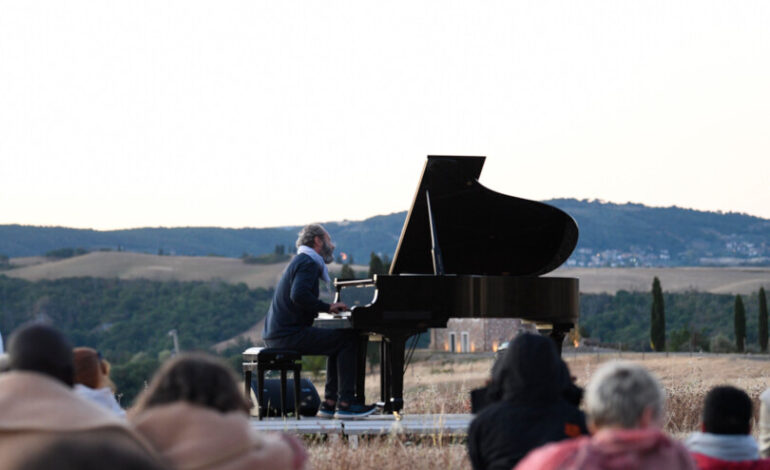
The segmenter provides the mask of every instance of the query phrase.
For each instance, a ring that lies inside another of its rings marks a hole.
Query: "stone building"
[[[435,350],[462,353],[494,351],[504,342],[509,341],[522,328],[528,328],[529,324],[523,327],[521,319],[503,318],[465,318],[461,319],[450,319],[446,328],[435,328],[430,330],[431,340],[430,348]]]

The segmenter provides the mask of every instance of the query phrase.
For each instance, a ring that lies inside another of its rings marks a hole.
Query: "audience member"
[[[115,398],[114,391],[115,387],[109,376],[110,366],[108,362],[102,358],[100,353],[91,348],[83,347],[73,349],[74,365],[74,389],[77,394],[104,407],[121,417],[125,418],[125,412],[120,406]]]
[[[307,455],[302,445],[294,436],[259,433],[250,428],[248,411],[250,406],[243,396],[234,374],[224,364],[204,354],[186,354],[175,358],[164,364],[154,377],[150,385],[139,397],[135,406],[129,413],[129,420],[155,447],[175,469],[218,470],[261,469],[303,469],[307,462]]]
[[[541,335],[525,333],[514,338],[503,356],[500,363],[493,368],[493,378],[487,389],[493,403],[484,407],[470,425],[468,436],[468,451],[474,470],[510,469],[531,450],[544,444],[587,433],[584,415],[574,406],[566,402],[563,394],[566,379],[570,381],[568,371],[560,357],[552,340]]]
[[[14,467],[19,459],[35,452],[52,439],[67,435],[78,435],[113,439],[124,443],[140,452],[152,453],[140,436],[132,432],[120,418],[75,394],[72,389],[73,379],[73,362],[72,347],[63,335],[52,327],[40,324],[34,324],[19,329],[10,336],[8,347],[10,371],[0,374],[0,454],[0,470]]]
[[[753,415],[751,398],[742,390],[731,386],[718,386],[709,391],[704,402],[702,425],[702,432],[693,433],[687,440],[685,444],[693,455],[700,470],[763,469],[770,469],[770,460],[759,460],[759,449],[757,443],[750,434]]]
[[[9,358],[8,354],[4,353],[0,354],[0,373],[6,372],[9,368]]]
[[[611,469],[624,470],[647,469],[696,469],[695,463],[685,447],[662,432],[665,396],[659,382],[641,366],[622,362],[610,362],[599,368],[588,384],[585,397],[589,428],[594,434],[590,437],[582,437],[548,445],[530,453],[517,465],[516,470],[545,469]]]
[[[22,461],[16,470],[102,470],[106,469],[115,470],[167,470],[167,467],[143,452],[138,452],[136,448],[127,446],[122,442],[106,438],[99,439],[76,437],[66,437],[52,442]]]

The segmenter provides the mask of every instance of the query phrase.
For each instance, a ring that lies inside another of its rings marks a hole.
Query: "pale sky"
[[[498,192],[534,200],[569,197],[741,212],[770,217],[770,1],[480,0],[218,1],[3,0],[0,4],[0,222],[105,229],[156,226],[264,227],[369,217],[408,209],[427,154],[488,156],[480,182]]]

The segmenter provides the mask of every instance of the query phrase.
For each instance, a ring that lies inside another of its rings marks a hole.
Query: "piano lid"
[[[537,276],[557,269],[570,255],[577,244],[578,230],[576,222],[565,212],[546,204],[505,195],[490,190],[477,182],[486,157],[452,156],[428,156],[418,188],[404,224],[389,274],[435,274],[432,238],[439,252],[445,274],[459,274]]]

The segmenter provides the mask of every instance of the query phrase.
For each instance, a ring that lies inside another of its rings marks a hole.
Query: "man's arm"
[[[322,301],[314,294],[314,290],[319,277],[319,268],[314,262],[310,261],[299,265],[292,282],[290,293],[290,298],[294,304],[300,306],[303,310],[319,312],[328,312],[330,308],[329,304]]]

